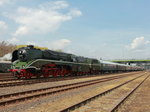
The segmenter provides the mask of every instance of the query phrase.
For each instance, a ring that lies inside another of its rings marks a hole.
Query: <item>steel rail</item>
[[[28,99],[37,98],[37,97],[49,95],[58,93],[74,89],[83,87],[96,84],[99,83],[100,83],[112,80],[121,78],[126,77],[128,76],[119,76],[117,77],[111,77],[100,79],[81,82],[70,84],[63,85],[47,88],[46,88],[35,90],[28,91],[15,93],[11,94],[3,95],[0,96],[1,100],[3,98],[9,98],[10,96],[10,99],[8,99],[5,101],[0,102],[0,106],[3,106],[17,102],[20,102]],[[29,96],[25,96],[14,99],[11,99],[11,97],[16,96],[22,95],[26,95],[28,94],[32,94]],[[55,89],[56,88],[62,88],[64,89],[54,90],[52,92],[51,89]],[[38,94],[34,94],[34,93],[39,92],[44,92],[42,91],[46,91],[46,92]],[[67,86],[72,86],[74,87],[69,87]],[[50,90],[50,91],[47,92],[47,90]],[[66,88],[64,87],[68,87],[68,88]],[[140,75],[139,77],[141,77]],[[88,84],[85,84],[86,83]],[[32,95],[33,94],[35,95]]]
[[[121,105],[122,104],[126,101],[124,100],[126,100],[139,88],[146,80],[150,75],[147,76],[147,77],[134,88],[131,90],[133,91],[131,91],[123,98],[122,99],[118,104],[114,106],[110,112],[115,112]]]
[[[7,87],[15,86],[28,85],[39,83],[50,82],[59,81],[68,80],[81,78],[90,77],[88,76],[74,76],[70,77],[64,77],[50,78],[46,79],[32,80],[34,79],[29,80],[25,81],[27,80],[23,81],[25,80],[22,81],[21,79],[22,82],[14,82],[4,83],[0,84],[0,88]],[[127,75],[125,76],[138,74],[136,73],[132,74],[124,74],[119,76]],[[115,76],[110,76],[113,77]]]
[[[61,112],[68,112],[76,109],[77,108],[81,107],[81,106],[86,104],[98,98],[99,97],[104,95],[120,87],[133,81],[145,75],[146,74],[139,76],[130,80],[118,85],[119,86],[114,87],[99,94],[85,100],[81,102],[66,108],[60,111]]]

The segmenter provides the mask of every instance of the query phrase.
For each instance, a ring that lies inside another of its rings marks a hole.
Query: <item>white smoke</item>
[[[0,61],[10,61],[12,57],[12,53],[9,53],[7,54],[2,57],[0,57]]]

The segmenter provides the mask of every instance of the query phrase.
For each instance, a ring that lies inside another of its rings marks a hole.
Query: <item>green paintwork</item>
[[[16,61],[12,63],[11,68],[12,69],[25,69],[28,65],[34,61],[35,60],[23,62],[23,61],[16,60]]]
[[[22,69],[33,68],[40,69],[43,65],[55,63],[57,65],[63,65],[68,66],[72,68],[72,71],[76,72],[77,71],[81,72],[85,72],[89,71],[92,66],[93,70],[100,70],[101,66],[100,64],[92,64],[92,65],[88,63],[78,63],[65,61],[51,60],[41,59],[37,59],[35,60],[29,61],[25,61],[25,62],[17,60],[18,61],[13,62],[12,66],[10,67],[13,69]]]

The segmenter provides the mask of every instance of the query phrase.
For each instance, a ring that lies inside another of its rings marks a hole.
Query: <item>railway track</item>
[[[17,78],[16,78],[10,73],[0,73],[0,83],[2,81],[6,81],[17,80]]]
[[[0,73],[0,83],[3,82],[8,82],[18,80],[22,81],[23,80],[43,80],[46,79],[44,77],[38,78],[34,77],[31,79],[17,79],[17,77],[15,77],[10,73]],[[88,75],[82,76],[78,75],[80,76],[75,76],[77,78],[80,77],[78,78],[85,77],[94,77],[99,75]],[[112,73],[108,73],[106,74],[99,74],[102,75],[112,75]],[[55,77],[48,77],[50,78],[46,78],[47,79],[51,79]],[[71,77],[71,76],[64,76],[67,77]],[[119,73],[114,73],[117,74],[121,74]],[[60,77],[62,77],[61,75]],[[74,77],[73,75],[72,78],[73,77]],[[130,72],[129,71],[129,73],[130,73]]]
[[[0,88],[5,87],[19,86],[24,85],[29,85],[39,83],[49,82],[60,81],[66,80],[79,79],[89,77],[96,77],[97,75],[93,76],[78,76],[64,77],[50,78],[46,79],[42,78],[44,79],[37,79],[23,80],[16,80],[4,81],[0,81]],[[126,76],[131,75],[131,73],[130,73],[128,74],[122,74]],[[132,73],[132,75],[137,74],[136,72],[134,73]]]
[[[5,87],[17,86],[26,85],[34,84],[38,83],[51,82],[58,81],[69,80],[81,78],[91,77],[95,77],[93,76],[71,76],[69,77],[59,77],[55,78],[51,77],[52,78],[48,78],[44,79],[46,78],[37,79],[23,80],[13,80],[15,79],[12,80],[0,81],[0,88]]]
[[[94,107],[99,109],[99,110],[100,111],[105,112],[114,112],[118,109],[120,105],[122,105],[125,100],[132,94],[133,94],[135,90],[139,87],[140,87],[141,83],[142,85],[143,83],[149,76],[150,75],[145,76],[147,75],[143,75],[139,76],[135,78],[125,82],[117,86],[103,92],[97,95],[80,102],[76,104],[66,108],[60,111],[63,112],[69,112],[71,111],[78,112],[83,110],[88,112],[97,111],[96,109],[92,109],[92,104],[93,106]],[[118,98],[115,98],[120,96],[118,94],[116,95],[114,94],[108,97],[105,97],[109,94],[110,94],[115,91],[118,93],[121,92],[119,89],[126,85],[127,85],[130,84],[130,91],[126,87],[126,92],[124,92],[122,91],[125,95],[119,94],[121,95],[119,99],[115,105],[110,109],[106,110],[100,110],[100,108],[101,109],[105,107],[110,108],[110,105]],[[131,84],[132,83],[142,77],[143,77],[144,77],[142,81],[139,81],[137,85],[136,86],[132,84],[132,87]],[[98,106],[95,106],[96,104],[94,101],[98,99],[100,99],[101,101],[98,100],[98,102],[97,100]],[[86,111],[86,108],[82,108],[83,107],[85,106],[88,107]],[[81,107],[82,109],[78,109]],[[102,104],[101,102],[102,102],[104,103]],[[103,100],[102,98],[103,96]],[[106,105],[107,103],[107,107]],[[91,105],[91,109],[90,107]],[[89,106],[86,106],[87,105]],[[101,106],[103,107],[100,107]]]
[[[119,104],[117,104],[112,108],[110,112],[114,112],[117,111],[117,110],[125,101],[126,100],[140,87],[146,80],[149,76],[148,75],[145,79],[136,86],[128,93],[117,103]]]
[[[63,85],[52,87],[39,89],[27,91],[10,94],[2,95],[0,97],[1,101],[0,102],[0,106],[4,106],[10,104],[15,104],[17,102],[21,102],[26,100],[30,100],[30,99],[42,97],[42,96],[53,95],[57,93],[61,93],[67,91],[79,88],[88,86],[104,82],[113,80],[122,78],[127,77],[129,76],[127,75],[120,75],[122,76],[118,76],[103,78],[94,80],[86,81],[75,83]],[[131,74],[130,75],[131,77]]]

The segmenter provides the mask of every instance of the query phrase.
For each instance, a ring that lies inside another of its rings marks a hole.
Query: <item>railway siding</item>
[[[141,85],[142,86],[138,88],[136,92],[135,90],[135,94],[134,92],[124,103],[118,110],[117,112],[149,112],[150,110],[150,92],[149,94],[150,90],[150,77]]]
[[[39,112],[44,111],[42,112],[47,112],[47,111],[49,112],[60,111],[64,109],[65,108],[78,103],[83,101],[84,100],[94,96],[98,94],[108,90],[112,88],[118,86],[116,85],[122,84],[122,83],[127,81],[133,79],[133,77],[135,78],[135,76],[133,76],[132,77],[124,78],[121,80],[114,81],[105,83],[106,84],[103,84],[95,86],[87,87],[90,89],[86,90],[85,88],[85,90],[80,88],[80,89],[72,91],[74,94],[69,93],[71,94],[67,96],[65,96],[62,98],[53,100],[51,103],[51,101],[46,103],[43,103],[43,104],[39,106],[34,109],[30,109],[26,111],[35,112],[33,111]],[[81,91],[79,92],[78,93],[78,94],[74,91]]]
[[[48,82],[38,83],[30,85],[24,85],[20,86],[8,87],[0,88],[0,95],[9,94],[19,92],[27,91],[31,90],[36,89],[46,88],[56,86],[67,84],[75,83],[79,82],[92,80],[104,78],[116,76],[121,75],[119,76],[124,75],[126,75],[135,74],[135,75],[139,73],[142,73],[140,72],[133,72],[131,73],[124,73],[120,74],[106,75],[101,76],[101,75],[93,77],[80,78],[69,80],[51,82],[50,81]],[[4,83],[3,81],[2,83]],[[13,82],[14,84],[14,81]]]
[[[134,88],[138,87],[138,86],[145,78],[146,77],[141,77],[137,79],[120,87],[121,88],[118,88],[115,90],[103,96],[96,99],[95,100],[88,103],[80,108],[73,111],[74,112],[83,112],[81,111],[85,112],[83,111],[90,112],[94,112],[98,111],[103,112],[114,112],[114,110],[118,109],[114,107],[117,107],[122,101],[122,99],[123,101],[125,97],[126,98],[131,92],[132,90],[133,92]]]
[[[58,86],[47,88],[35,90],[22,92],[18,93],[4,95],[0,96],[1,100],[0,102],[0,106],[2,105],[11,104],[16,102],[23,101],[29,99],[36,98],[42,96],[51,95],[53,94],[62,92],[70,90],[79,88],[87,86],[96,84],[104,82],[113,80],[118,79],[125,77],[127,77],[126,75],[124,76],[117,76],[105,78],[99,79],[88,81],[81,82],[77,83],[75,83],[64,85]]]

